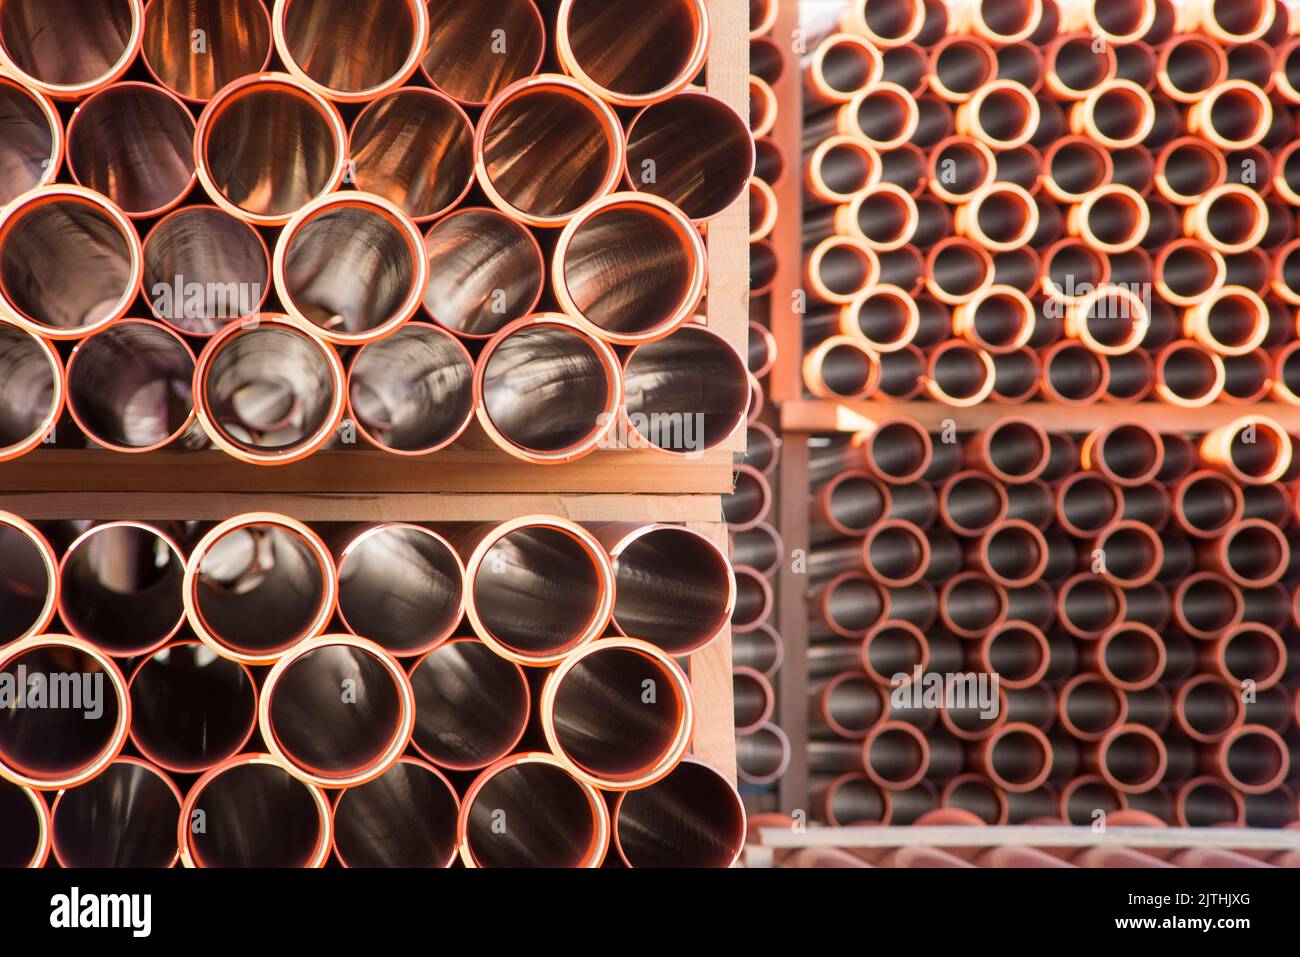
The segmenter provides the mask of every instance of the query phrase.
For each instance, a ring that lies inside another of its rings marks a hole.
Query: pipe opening
[[[296,767],[313,776],[329,779],[340,779],[378,769],[401,742],[402,730],[411,720],[400,684],[387,663],[369,650],[323,639],[318,645],[282,660],[263,687],[265,723],[281,753]],[[356,690],[354,695],[341,695],[339,688]]]
[[[422,250],[414,228],[395,219],[387,210],[369,201],[351,201],[343,195],[286,227],[277,246],[276,283],[285,305],[330,336],[354,340],[378,336],[402,323],[417,309],[423,290]]]
[[[494,539],[470,574],[469,599],[486,632],[508,650],[525,658],[544,658],[565,653],[584,641],[607,613],[608,575],[591,545],[563,527],[537,524],[514,528]]]
[[[1165,195],[1173,202],[1192,202],[1223,182],[1226,176],[1225,161],[1222,154],[1197,141],[1183,140],[1167,148],[1162,154],[1158,163],[1158,172],[1162,174],[1167,188]]]
[[[1267,128],[1270,119],[1268,102],[1256,87],[1220,87],[1212,93],[1210,103],[1205,118],[1209,129],[1220,139],[1234,146],[1252,146]]]
[[[722,496],[722,505],[724,520],[732,526],[753,527],[763,520],[770,506],[770,486],[756,471],[742,466],[735,474],[735,485],[733,491]]]
[[[1006,727],[997,732],[989,747],[987,760],[990,773],[996,775],[995,781],[1018,792],[1032,789],[1040,784],[1049,772],[1052,760],[1051,748],[1041,732],[1029,726],[1016,727]]]
[[[252,78],[226,86],[209,104],[200,119],[196,140],[201,174],[214,199],[228,202],[254,221],[275,225],[284,221],[315,198],[329,191],[342,178],[345,133],[337,113],[325,102],[316,100],[302,88],[285,80]]]
[[[639,0],[573,0],[561,14],[558,39],[561,59],[570,69],[583,74],[617,99],[636,101],[667,95],[689,83],[702,66],[707,38],[707,15],[698,0],[669,0],[648,7]]]
[[[771,717],[774,703],[772,686],[761,674],[736,667],[732,672],[733,706],[737,731],[741,734],[755,730]]]
[[[454,207],[467,192],[473,180],[473,130],[468,117],[455,103],[433,91],[405,87],[370,103],[355,120],[350,133],[349,150],[352,177],[358,189],[385,197],[418,223],[430,219]]]
[[[960,343],[954,340],[953,345],[940,351],[932,352],[930,358],[930,375],[933,387],[950,399],[965,402],[975,401],[991,388],[993,372],[992,362],[986,352]]]
[[[497,97],[484,113],[477,132],[481,146],[478,173],[482,184],[505,203],[540,225],[554,225],[571,216],[584,205],[607,192],[614,184],[622,151],[615,118],[606,106],[578,87],[555,79],[528,85],[528,80]],[[749,143],[745,175],[752,173],[753,149]],[[661,157],[659,164],[665,171],[673,168]]]
[[[248,740],[256,723],[257,692],[250,672],[241,664],[221,657],[200,642],[192,641],[168,646],[147,658],[134,673],[130,684],[132,712],[131,737],[141,754],[160,766],[179,773],[191,773],[210,768],[238,753]]]
[[[1220,740],[1241,723],[1245,710],[1238,693],[1230,686],[1210,676],[1200,676],[1186,683],[1180,691],[1178,700],[1179,714],[1189,733],[1202,741]]]
[[[1009,287],[993,286],[978,294],[968,303],[959,307],[957,311],[968,313],[969,335],[984,349],[991,352],[1007,352],[1021,347],[1031,334],[1034,321],[1033,306],[1023,294]]]
[[[468,639],[455,639],[434,649],[417,663],[410,674],[416,705],[413,745],[431,762],[452,770],[470,770],[485,767],[509,754],[516,747],[527,725],[532,698],[521,666],[501,657],[482,643]]]
[[[879,689],[864,675],[847,673],[828,684],[823,696],[822,703],[828,724],[840,735],[853,738],[864,737],[886,714],[885,702]]]
[[[857,128],[866,139],[878,149],[888,149],[907,141],[917,125],[919,118],[915,102],[902,87],[877,85],[866,90],[860,95],[852,109]]]
[[[59,368],[59,360],[53,349],[25,331],[5,323],[0,323],[0,400],[0,460],[6,460],[23,454],[41,443],[52,428],[63,405],[63,374]],[[0,620],[8,619],[8,615],[0,615]]]
[[[876,284],[846,308],[846,313],[852,315],[854,323],[868,344],[878,349],[909,343],[915,334],[918,318],[914,302],[901,288],[885,284]]]
[[[827,793],[825,811],[828,823],[838,826],[849,826],[857,824],[886,823],[890,817],[891,800],[883,789],[864,777],[855,776],[838,779]]]
[[[1192,98],[1205,92],[1225,78],[1227,70],[1226,58],[1220,48],[1208,39],[1188,34],[1170,41],[1164,49],[1165,84],[1172,95],[1177,94],[1179,99]]]
[[[549,714],[544,717],[549,735],[560,753],[584,773],[612,784],[629,783],[645,776],[658,777],[678,762],[692,721],[688,690],[670,661],[621,644],[595,644],[570,666],[550,677],[554,689]],[[657,691],[647,702],[646,681]]]
[[[990,575],[1005,585],[1027,585],[1040,575],[1047,561],[1045,542],[1040,531],[1026,523],[1006,521],[987,532],[982,545],[983,557]]]
[[[1149,481],[1159,470],[1163,454],[1163,447],[1159,435],[1147,427],[1136,424],[1121,424],[1112,427],[1099,434],[1093,447],[1089,451],[1096,456],[1096,465],[1119,484],[1136,485]]]
[[[879,588],[864,575],[849,574],[837,578],[828,585],[823,597],[822,614],[835,631],[843,636],[862,636],[881,619],[887,606],[886,600]]]
[[[162,85],[189,101],[206,101],[231,81],[264,70],[270,59],[272,44],[270,18],[264,4],[256,0],[153,0],[146,5],[142,50],[145,64]],[[195,49],[195,30],[201,31],[206,45],[200,53]]]
[[[278,0],[275,10],[277,48],[280,54],[315,82],[339,98],[360,97],[399,83],[416,68],[425,45],[424,18],[417,15],[418,7],[425,0],[371,0],[363,6],[347,0]]]
[[[1007,598],[1004,590],[993,582],[976,575],[953,578],[945,584],[941,598],[941,606],[944,617],[955,631],[967,636],[977,635],[992,628],[1005,618],[1007,607]]]
[[[1043,254],[1043,270],[1048,293],[1060,296],[1068,301],[1082,298],[1081,294],[1106,282],[1110,277],[1110,264],[1106,255],[1078,239],[1062,239]]]
[[[211,340],[200,361],[196,378],[199,388],[196,397],[205,428],[212,427],[214,440],[219,439],[251,461],[284,461],[310,453],[328,441],[341,408],[342,374],[337,359],[328,346],[293,328],[264,322],[258,326],[228,327],[228,334]]]
[[[1099,538],[1097,547],[1105,554],[1105,573],[1114,580],[1134,586],[1147,583],[1156,573],[1161,565],[1162,551],[1158,538],[1149,527],[1127,522],[1121,522],[1107,529]]]
[[[79,105],[68,127],[68,166],[77,182],[108,197],[128,215],[142,217],[155,215],[181,202],[195,181],[194,141],[195,121],[184,104],[171,94],[144,83],[119,83],[94,94]]]
[[[470,339],[490,336],[513,321],[530,313],[539,301],[545,280],[542,252],[526,227],[495,210],[474,208],[456,211],[432,226],[424,238],[424,252],[428,262],[429,279],[422,303],[432,319],[459,335]]]
[[[215,207],[187,206],[160,220],[147,235],[143,250],[143,287],[153,315],[186,335],[205,337],[216,334],[228,321],[252,316],[262,307],[270,287],[270,259],[264,242],[252,226]]]
[[[1229,440],[1229,455],[1233,467],[1249,481],[1266,481],[1277,471],[1279,462],[1289,462],[1291,455],[1291,444],[1287,435],[1275,427],[1256,421],[1233,432]]]
[[[175,785],[156,770],[132,760],[120,760],[107,767],[102,774],[83,785],[60,792],[54,804],[52,816],[52,837],[54,854],[61,866],[67,868],[128,867],[171,867],[178,858],[177,831],[181,800]]]
[[[828,393],[829,397],[850,400],[864,397],[874,390],[880,374],[878,359],[861,344],[845,337],[839,337],[808,357],[815,361],[811,375],[813,391]]]
[[[1151,684],[1161,676],[1165,663],[1164,645],[1158,634],[1147,628],[1134,624],[1127,624],[1109,633],[1103,640],[1102,657],[1106,671],[1113,680],[1127,690],[1138,690]]]
[[[1156,372],[1161,385],[1177,400],[1184,404],[1206,404],[1221,392],[1226,375],[1221,360],[1215,355],[1190,342],[1185,341],[1170,346],[1157,357]]]
[[[1062,721],[1076,735],[1086,740],[1097,740],[1124,721],[1127,710],[1123,692],[1096,676],[1080,676],[1063,687],[1058,695]]]
[[[1025,88],[1008,82],[1007,86],[981,87],[982,96],[972,100],[976,125],[986,139],[999,148],[1009,148],[1023,145],[1033,134],[1039,123],[1037,103]]]
[[[74,784],[91,778],[120,751],[125,735],[128,706],[124,699],[125,683],[109,660],[51,635],[19,651],[0,652],[7,658],[0,666],[0,673],[10,688],[35,692],[32,679],[43,675],[46,694],[53,694],[61,681],[73,706],[49,707],[8,707],[0,713],[0,763],[32,780]],[[90,688],[102,689],[94,699]]]
[[[929,256],[929,266],[931,283],[937,296],[941,293],[946,300],[957,302],[971,299],[991,282],[993,269],[992,259],[982,247],[967,241],[954,239],[940,244]],[[901,302],[897,308],[903,310]]]
[[[1120,729],[1110,735],[1102,746],[1100,758],[1106,774],[1121,790],[1144,791],[1155,785],[1164,774],[1167,763],[1167,754],[1162,742],[1151,730],[1141,726]]]
[[[1041,368],[1036,355],[1029,349],[1019,349],[1012,352],[994,356],[995,378],[993,394],[1004,402],[1022,402],[1032,398],[1038,391]]]
[[[874,248],[885,249],[895,248],[905,243],[911,238],[917,224],[917,211],[914,203],[904,191],[890,184],[890,189],[878,188],[860,196],[851,207],[857,229]]]
[[[771,587],[763,576],[753,569],[740,566],[734,570],[736,585],[736,599],[731,616],[733,630],[742,633],[757,627],[769,616],[773,599]]]
[[[1206,574],[1183,580],[1175,594],[1175,609],[1185,628],[1200,636],[1211,637],[1239,622],[1243,611],[1243,600],[1239,591],[1224,580],[1216,576]]]
[[[683,527],[655,526],[629,540],[625,539],[614,558],[616,584],[613,620],[620,632],[651,642],[673,656],[697,650],[712,640],[731,617],[731,573],[724,555],[711,542]]]
[[[977,39],[955,36],[932,54],[932,80],[953,99],[966,99],[997,75],[997,61],[992,50],[987,44]]]
[[[1055,187],[1059,198],[1069,201],[1083,196],[1109,182],[1113,171],[1110,155],[1100,144],[1085,138],[1077,137],[1060,141],[1051,151],[1046,161],[1048,178]]]
[[[547,757],[516,756],[482,774],[462,805],[460,825],[463,858],[479,867],[579,867],[598,866],[608,847],[608,815],[598,796]],[[503,815],[510,825],[504,833],[497,823]]]
[[[618,341],[659,337],[686,320],[697,306],[703,290],[704,276],[703,249],[694,228],[675,208],[658,206],[628,193],[605,201],[577,216],[562,236],[557,250],[556,285],[560,296],[579,315]]]
[[[1200,472],[1190,477],[1175,490],[1175,514],[1188,532],[1201,537],[1208,537],[1218,534],[1240,519],[1244,505],[1240,486],[1213,472]]]
[[[828,291],[838,299],[849,300],[866,291],[878,273],[878,264],[872,251],[864,245],[858,245],[848,237],[834,237],[831,242],[825,245],[816,259],[814,277]],[[1297,289],[1300,289],[1300,276],[1297,276]],[[1297,257],[1297,268],[1300,269],[1300,257]]]
[[[1074,98],[1095,88],[1113,77],[1116,66],[1114,57],[1107,47],[1098,52],[1091,36],[1083,35],[1075,37],[1063,38],[1047,51],[1048,69],[1061,91]]]
[[[924,638],[914,626],[901,622],[882,623],[865,637],[862,652],[863,663],[872,679],[893,684],[896,676],[901,674],[911,678],[914,668],[918,666],[924,667],[928,658],[928,650]]]
[[[938,180],[949,197],[959,199],[970,195],[992,182],[995,172],[995,163],[988,148],[978,141],[953,139],[937,147],[931,152],[930,165],[932,171],[939,171],[931,180]]]
[[[868,771],[872,777],[887,787],[902,788],[917,783],[924,775],[929,763],[929,749],[921,732],[911,726],[896,722],[888,722],[878,728],[865,746],[864,756]]]
[[[986,649],[987,660],[991,670],[1011,686],[1025,686],[1036,682],[1047,669],[1049,654],[1047,641],[1040,630],[1026,624],[1008,624],[990,635],[987,640]]]
[[[13,80],[0,77],[0,117],[4,120],[5,142],[0,151],[0,208],[22,194],[53,179],[62,156],[62,125],[52,107],[35,93]]]
[[[488,5],[475,0],[430,0],[427,4],[430,23],[429,41],[422,62],[423,73],[432,84],[459,101],[471,105],[484,105],[508,86],[535,73],[540,66],[546,43],[546,32],[542,17],[532,0],[504,0]],[[494,34],[499,30],[509,39],[503,51]]]
[[[464,347],[446,333],[418,322],[402,327],[384,339],[368,343],[356,354],[348,376],[349,404],[359,429],[379,447],[404,454],[424,454],[446,447],[463,433],[473,416],[473,364]]]
[[[1119,811],[1125,807],[1126,803],[1118,792],[1099,778],[1076,778],[1062,791],[1061,802],[1063,814],[1068,822],[1075,825],[1090,825],[1096,818],[1094,813],[1098,810],[1108,813]]]
[[[93,528],[71,544],[61,564],[60,615],[65,625],[74,633],[109,653],[123,656],[140,653],[161,645],[178,631],[185,617],[181,596],[185,562],[177,546],[154,528],[130,523],[111,523]]]
[[[558,457],[574,453],[613,426],[612,416],[619,395],[618,372],[607,349],[577,330],[550,320],[521,320],[520,327],[503,330],[480,357],[475,379],[481,399],[480,412],[508,444],[526,453]]]
[[[767,724],[757,731],[737,738],[737,775],[740,780],[749,784],[770,784],[783,774],[790,761],[790,746],[788,738],[778,726]]]
[[[1016,191],[994,188],[983,195],[977,206],[975,213],[978,228],[981,234],[991,240],[995,248],[1007,248],[1022,245],[1034,232],[1036,221],[1032,206]]]
[[[688,323],[663,340],[638,346],[627,359],[625,373],[627,415],[639,434],[656,447],[669,451],[712,448],[727,438],[745,415],[748,402],[748,381],[742,359],[724,340],[700,326]],[[671,428],[641,429],[656,419],[676,423]],[[694,424],[695,435],[689,442],[687,429]]]
[[[109,448],[124,451],[147,451],[171,444],[187,431],[194,414],[192,386],[196,358],[182,339],[163,327],[141,321],[125,321],[95,334],[79,344],[68,364],[68,400],[71,413],[89,438]]]
[[[1223,745],[1222,759],[1225,775],[1231,784],[1255,794],[1270,791],[1284,780],[1290,768],[1289,754],[1285,743],[1277,734],[1259,726],[1247,726],[1230,736]]]
[[[397,656],[419,654],[442,642],[458,625],[462,612],[463,590],[463,569],[454,551],[443,538],[418,526],[390,524],[370,529],[349,544],[338,563],[338,612],[351,633],[373,641]]]
[[[827,39],[821,54],[820,65],[820,78],[831,91],[843,97],[848,97],[866,87],[880,76],[882,68],[879,52],[868,43],[852,35],[840,34]]]
[[[52,549],[39,532],[24,523],[0,515],[0,647],[44,630],[53,614],[58,582],[58,574]]]
[[[333,811],[333,842],[338,859],[347,867],[448,867],[456,857],[458,845],[457,828],[459,801],[451,785],[439,772],[408,757],[395,764],[381,776],[367,783],[346,789],[340,794]]]
[[[1190,305],[1223,284],[1226,277],[1226,267],[1218,253],[1193,241],[1176,244],[1164,251],[1157,264],[1157,274],[1160,282],[1173,294],[1176,303]]]
[[[202,810],[208,827],[202,832],[183,827],[188,854],[198,867],[296,867],[321,866],[328,848],[330,829],[327,803],[316,788],[293,777],[266,756],[252,760],[245,755],[211,772],[197,783],[185,802],[181,817],[187,821],[195,810]]]
[[[109,80],[124,69],[132,56],[138,39],[140,4],[115,0],[7,0],[0,12],[0,44],[4,54],[19,70],[43,85],[71,88],[79,94]]]
[[[1123,596],[1117,593],[1115,586],[1107,582],[1084,576],[1076,576],[1061,586],[1058,597],[1063,624],[1078,637],[1096,637],[1120,620],[1124,613],[1125,603]]]
[[[872,469],[887,481],[898,483],[907,483],[917,480],[931,462],[932,444],[929,434],[914,423],[903,421],[882,423],[867,439],[866,451]]]
[[[35,792],[4,779],[0,779],[0,819],[5,822],[0,831],[0,868],[22,868],[43,865],[45,855],[48,851],[48,838],[43,800]]]
[[[981,472],[965,472],[952,477],[944,486],[940,494],[941,511],[948,523],[960,534],[974,535],[980,533],[1004,517],[1007,509],[1007,497],[1003,486]]]
[[[1282,639],[1275,631],[1259,625],[1248,625],[1228,634],[1223,640],[1221,651],[1223,669],[1235,683],[1253,682],[1257,687],[1267,688],[1275,684],[1287,667],[1287,649]]]
[[[82,335],[121,316],[130,306],[139,288],[139,241],[101,204],[81,195],[33,194],[9,207],[4,230],[0,238],[0,297],[18,313],[55,334]]]
[[[1045,383],[1059,397],[1068,402],[1083,403],[1094,401],[1105,389],[1108,379],[1107,371],[1103,358],[1079,343],[1066,342],[1043,358]]]
[[[192,619],[221,647],[242,658],[273,658],[318,632],[334,602],[333,589],[326,583],[334,571],[326,566],[319,541],[309,541],[304,534],[312,534],[304,527],[300,530],[268,521],[250,521],[221,531],[199,543],[190,559],[193,581],[189,583],[192,605],[188,610]]]
[[[1240,795],[1215,778],[1199,778],[1187,785],[1178,794],[1179,816],[1185,820],[1188,826],[1207,827],[1227,825],[1241,826],[1244,811]]]
[[[746,826],[744,810],[732,785],[712,768],[698,761],[688,760],[678,765],[667,777],[649,787],[627,792],[616,803],[614,827],[618,850],[625,863],[634,868],[671,867],[728,867],[735,862],[743,848]]]
[[[920,0],[899,0],[899,2],[871,3],[866,0],[857,0],[846,15],[856,18],[867,28],[868,37],[884,41],[889,44],[901,43],[915,37],[924,24],[924,10]]]
[[[875,525],[867,537],[865,556],[869,570],[886,583],[900,587],[913,582],[922,575],[928,562],[928,548],[924,534],[911,523],[892,521]]]
[[[1284,573],[1290,557],[1290,552],[1285,538],[1273,525],[1257,520],[1240,524],[1229,530],[1223,540],[1225,564],[1236,580],[1254,587],[1267,585]]]

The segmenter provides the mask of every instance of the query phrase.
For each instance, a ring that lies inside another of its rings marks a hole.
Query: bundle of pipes
[[[785,654],[781,636],[768,620],[774,618],[774,593],[771,581],[785,558],[785,547],[777,530],[769,523],[773,492],[767,476],[749,464],[738,468],[734,491],[723,498],[723,515],[728,527],[736,587],[736,598],[731,619],[733,639],[733,696],[737,743],[737,777],[756,791],[773,784],[785,771],[790,759],[790,741],[781,727],[773,721],[776,699],[773,681]]]
[[[288,463],[357,436],[396,455],[421,455],[476,438],[532,463],[569,462],[616,440],[683,454],[718,445],[743,423],[750,399],[745,357],[699,319],[708,273],[703,235],[708,223],[744,195],[756,162],[753,138],[737,111],[697,86],[711,38],[705,0],[663,0],[649,12],[639,0],[395,0],[93,0],[6,0],[0,39],[0,321],[6,380],[0,391],[0,461],[19,456],[51,439],[65,406],[80,435],[58,439],[132,452],[211,445],[259,466]],[[702,435],[644,428],[646,420],[701,415]]]
[[[733,784],[688,753],[696,712],[690,680],[676,659],[706,646],[727,629],[737,593],[723,548],[686,526],[610,524],[586,527],[556,516],[533,516],[493,525],[307,525],[282,514],[252,513],[213,525],[61,522],[41,526],[0,514],[0,866],[42,865],[51,854],[61,866],[318,866],[332,859],[344,866],[556,866],[729,866],[743,847],[746,817]]]
[[[1292,76],[1300,59],[1300,25],[1280,0],[1178,3],[1164,0],[849,0],[839,21],[810,31],[805,77],[805,387],[814,396],[835,399],[926,397],[956,406],[1042,399],[1065,404],[1161,402],[1196,408],[1216,401],[1248,404],[1267,398],[1300,405],[1300,353],[1295,322],[1300,299],[1300,143],[1295,133],[1300,94]]]
[[[1267,417],[1248,416],[1189,439],[1133,420],[1082,434],[1050,433],[1026,418],[1006,417],[979,434],[928,433],[908,419],[882,421],[866,432],[815,441],[811,453],[810,642],[813,814],[829,823],[909,823],[935,808],[960,809],[992,824],[1053,820],[1092,825],[1096,816],[1135,808],[1170,824],[1283,826],[1300,818],[1295,787],[1300,781],[1300,459],[1292,453],[1299,441]]]
[[[772,88],[784,79],[789,57],[788,45],[773,34],[778,15],[777,1],[750,4],[750,124],[756,140],[757,166],[750,184],[750,228],[749,369],[753,394],[745,464],[738,469],[733,493],[723,497],[723,516],[727,524],[738,595],[732,619],[733,651],[733,698],[736,729],[738,777],[746,787],[748,805],[763,801],[790,761],[790,740],[774,720],[776,701],[774,683],[784,657],[784,643],[776,627],[773,582],[786,550],[771,513],[775,498],[772,483],[781,451],[774,406],[765,394],[768,374],[777,362],[777,342],[771,332],[772,296],[778,257],[787,253],[770,237],[779,217],[778,198],[772,187],[780,185],[787,175],[785,150],[773,132],[778,104]]]

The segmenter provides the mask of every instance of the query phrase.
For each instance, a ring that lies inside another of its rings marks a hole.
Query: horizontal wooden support
[[[228,492],[287,493],[479,493],[499,491],[534,493],[567,493],[724,494],[732,491],[732,452],[721,448],[694,456],[675,456],[651,449],[598,451],[574,463],[559,465],[528,464],[497,450],[448,449],[427,457],[411,458],[363,449],[324,451],[292,465],[269,467],[249,465],[218,451],[163,451],[133,455],[100,450],[42,448],[11,462],[0,464],[0,492],[124,492],[141,491],[198,493]]]
[[[626,521],[631,522],[722,523],[720,501],[717,495],[574,495],[550,493],[444,494],[363,494],[224,492],[205,493],[109,492],[68,492],[54,496],[41,492],[0,493],[0,509],[33,521],[76,519],[96,520],[219,521],[241,513],[256,511],[280,512],[307,522],[349,521],[472,522],[502,521],[533,514],[559,515],[580,522]]]
[[[783,827],[764,827],[757,829],[757,844],[772,849],[824,848],[963,847],[1048,847],[1207,848],[1285,851],[1300,850],[1300,831],[1294,829],[1177,827],[1118,827],[1099,831],[1090,826],[1004,825],[974,828],[965,826],[883,826],[811,827],[801,830]]]
[[[960,408],[930,401],[889,402],[867,401],[841,403],[827,400],[801,399],[782,404],[782,429],[798,432],[856,432],[886,419],[911,418],[932,431],[940,431],[952,423],[960,432],[981,430],[1009,416],[1029,418],[1051,431],[1080,433],[1123,422],[1144,422],[1161,431],[1201,433],[1248,415],[1262,416],[1275,420],[1291,433],[1300,434],[1300,406],[1271,402],[1240,406],[1219,403],[1207,408],[1186,408],[1160,403],[1117,404],[1103,403],[1078,407],[1039,402],[1014,405],[987,402],[973,407]]]

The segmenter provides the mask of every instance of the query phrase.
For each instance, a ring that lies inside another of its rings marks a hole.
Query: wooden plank
[[[736,778],[736,760],[734,710],[732,690],[732,662],[731,635],[729,625],[723,634],[689,659],[689,672],[695,696],[696,710],[696,725],[692,748],[694,754],[720,771],[735,784]],[[707,536],[726,551],[728,547],[726,526],[720,523],[689,522],[689,527]]]
[[[809,811],[808,725],[807,706],[808,671],[807,664],[808,628],[807,594],[808,580],[802,564],[796,564],[795,558],[808,555],[809,539],[808,495],[809,484],[807,435],[787,434],[784,438],[781,458],[778,468],[780,494],[778,502],[777,529],[786,547],[786,555],[778,572],[777,587],[778,631],[783,639],[784,659],[777,674],[778,706],[776,722],[786,732],[791,744],[791,762],[779,782],[780,809],[788,815],[800,810]]]
[[[970,408],[958,408],[930,401],[889,402],[871,401],[840,403],[806,398],[782,405],[782,428],[789,431],[810,432],[858,431],[886,419],[909,418],[936,432],[951,422],[960,431],[981,430],[1006,417],[1017,416],[1031,419],[1050,431],[1083,432],[1123,422],[1145,422],[1161,431],[1201,433],[1249,415],[1274,419],[1290,433],[1300,433],[1300,407],[1274,402],[1261,402],[1246,406],[1219,404],[1206,408],[1186,408],[1160,403],[1117,404],[1103,403],[1079,407],[1039,402],[1014,405],[987,402]]]
[[[405,458],[378,451],[358,450],[324,451],[295,464],[276,467],[251,466],[218,451],[176,452],[165,451],[134,455],[99,450],[53,449],[42,448],[20,459],[0,465],[0,492],[149,491],[197,493],[223,492],[330,493],[359,490],[363,493],[476,493],[498,491],[550,493],[585,493],[724,494],[732,490],[732,452],[720,448],[695,456],[674,456],[655,450],[601,450],[575,463],[547,466],[525,463],[499,450],[448,449],[425,458]]]
[[[629,522],[720,523],[721,513],[717,495],[571,495],[551,493],[517,494],[360,494],[241,492],[188,493],[178,492],[96,492],[39,492],[0,493],[0,509],[34,521],[67,519],[183,521],[217,521],[250,511],[275,511],[309,522],[348,521],[476,522],[501,521],[533,514],[557,515],[581,522],[625,521]]]
[[[1292,829],[1198,827],[1120,827],[1099,831],[1090,826],[1026,825],[1006,825],[974,828],[966,826],[881,826],[815,827],[800,831],[785,827],[763,827],[751,836],[767,849],[817,848],[940,847],[1053,847],[1204,848],[1266,850],[1276,851],[1300,849],[1300,831]]]
[[[778,218],[771,238],[778,252],[778,266],[771,294],[770,328],[777,342],[778,361],[767,379],[771,401],[782,402],[797,399],[802,395],[802,314],[796,311],[797,293],[802,287],[802,212],[803,194],[801,130],[803,101],[801,59],[794,51],[799,22],[798,3],[782,2],[772,37],[786,52],[786,70],[774,87],[778,102],[778,117],[771,135],[785,152],[787,166],[785,179],[774,187],[778,202]]]
[[[706,239],[709,259],[708,291],[705,312],[707,326],[725,337],[745,356],[748,350],[749,228],[749,207],[746,194],[726,211],[707,223]],[[749,105],[748,86],[749,63],[748,30],[749,5],[747,0],[708,0],[711,29],[706,88],[748,118]],[[733,452],[744,452],[746,431],[743,423],[722,446]]]

